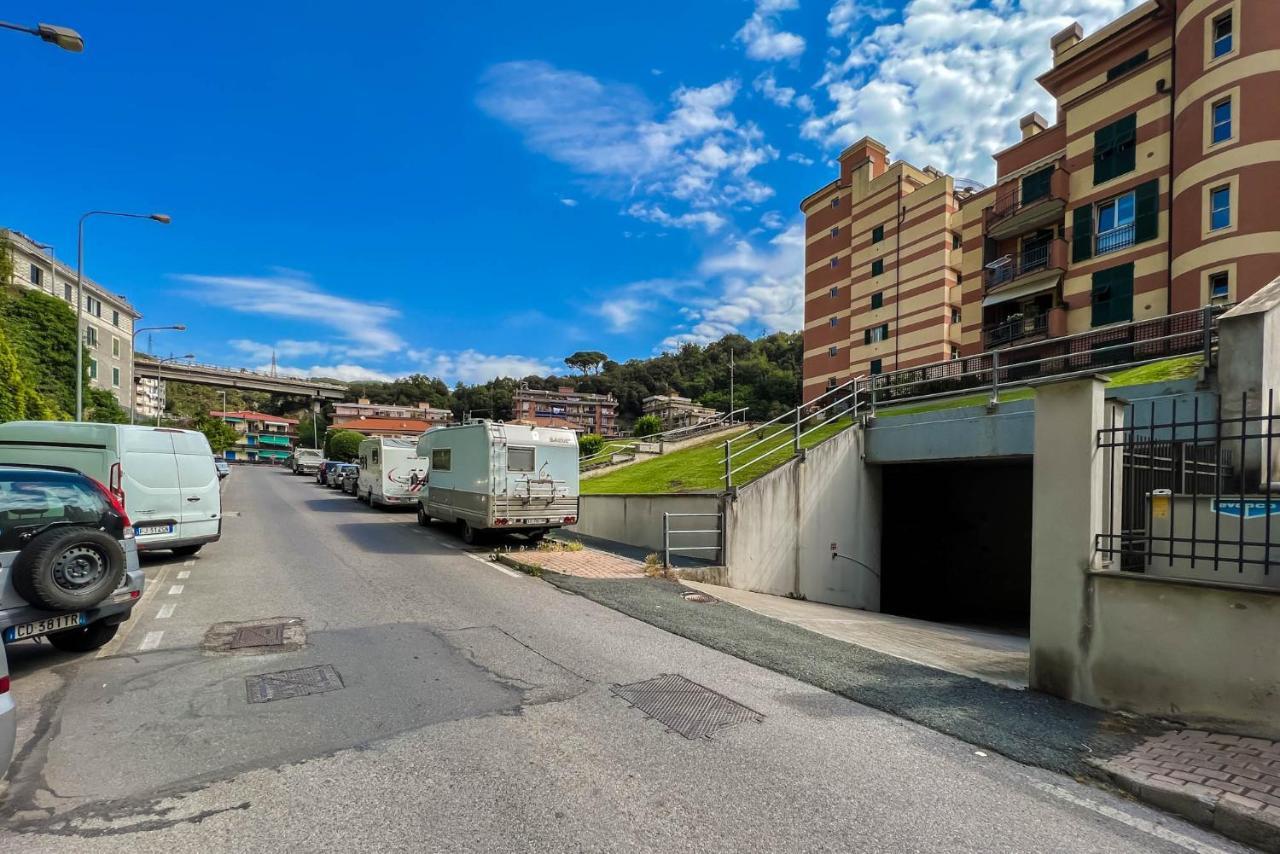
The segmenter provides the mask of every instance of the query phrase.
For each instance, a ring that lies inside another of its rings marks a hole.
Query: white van
[[[425,464],[419,465],[416,456],[416,444],[414,440],[379,437],[366,438],[360,443],[358,453],[359,473],[356,490],[356,498],[373,506],[405,506],[415,504],[418,493],[410,487],[416,481],[415,474],[425,472]]]
[[[72,467],[107,485],[123,502],[134,527],[139,551],[171,549],[178,555],[195,554],[206,543],[220,539],[221,513],[219,482],[208,441],[201,432],[160,427],[50,421],[17,421],[0,424],[0,462]]]
[[[432,518],[458,524],[464,541],[474,542],[479,532],[490,530],[516,531],[536,540],[553,528],[576,523],[579,511],[579,470],[577,437],[572,430],[476,420],[465,425],[435,428],[419,437],[417,453],[428,466],[425,482],[419,481],[418,523],[426,526]]]

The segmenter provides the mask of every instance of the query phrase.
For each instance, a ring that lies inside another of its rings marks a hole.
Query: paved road
[[[20,754],[0,803],[0,844],[12,851],[256,851],[336,849],[392,851],[901,851],[1210,852],[1243,850],[1216,836],[1095,789],[974,750],[971,746],[672,635],[466,552],[447,530],[418,528],[412,515],[371,510],[352,499],[276,470],[239,468],[227,482],[225,538],[192,560],[149,560],[149,591],[126,631],[98,657],[74,658],[33,645],[10,650],[22,726]],[[667,730],[611,693],[611,687],[664,673],[680,673],[763,714],[763,718],[693,741]],[[215,623],[268,619],[298,620],[306,643],[272,654],[214,651],[205,641]],[[343,681],[340,690],[264,703],[247,703],[245,676],[330,664]]]

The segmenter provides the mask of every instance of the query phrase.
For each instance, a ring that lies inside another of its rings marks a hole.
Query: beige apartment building
[[[663,395],[651,395],[644,398],[642,402],[643,415],[656,415],[662,423],[663,430],[668,430],[696,425],[719,417],[723,414],[711,407],[703,406],[686,397],[671,393]]]
[[[555,391],[532,389],[523,383],[513,395],[513,420],[519,422],[551,427],[564,427],[578,432],[610,436],[617,435],[616,414],[617,402],[613,395],[579,392],[570,387],[561,387]]]
[[[882,145],[866,139],[841,154],[841,178],[804,200],[809,245],[806,264],[805,400],[843,379],[1002,348],[1243,299],[1280,274],[1280,211],[1271,200],[1280,181],[1280,113],[1273,106],[1280,82],[1280,3],[1245,0],[1149,0],[1090,36],[1073,24],[1050,40],[1054,66],[1038,79],[1057,104],[1053,123],[1032,112],[1020,119],[1022,140],[995,155],[997,183],[979,192],[950,191],[946,176],[889,161]],[[883,276],[900,260],[905,280],[931,285],[929,300],[898,286],[885,295],[883,279],[859,286],[878,244],[892,247]],[[929,219],[908,213],[911,198],[935,185],[939,198],[950,192],[949,215]],[[901,198],[901,249],[897,246],[892,202],[886,219],[877,195]],[[941,258],[938,245],[952,245],[944,261],[907,271],[908,259]],[[905,195],[884,186],[896,169],[907,187],[924,181]],[[941,286],[955,274],[957,295]],[[884,310],[900,298],[905,312]],[[882,227],[869,245],[862,233]],[[842,246],[846,216],[851,246]],[[852,257],[844,269],[842,250]]]
[[[86,277],[83,281],[83,316],[85,343],[88,349],[88,372],[90,381],[94,386],[112,391],[122,406],[128,410],[133,386],[133,329],[141,314],[121,295],[112,293]],[[67,302],[75,312],[76,271],[53,259],[33,238],[14,230],[0,230],[7,240],[13,263],[13,279],[15,284],[41,291]]]
[[[366,398],[361,398],[356,402],[338,402],[333,404],[333,412],[335,419],[372,418],[404,419],[427,422],[428,427],[448,424],[453,419],[451,410],[431,407],[428,402],[419,402],[413,405],[375,404]]]

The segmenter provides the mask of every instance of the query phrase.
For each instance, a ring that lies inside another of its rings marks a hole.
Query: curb
[[[1143,779],[1111,761],[1090,758],[1085,761],[1098,769],[1109,782],[1143,802],[1180,816],[1194,823],[1213,830],[1233,840],[1247,844],[1268,852],[1280,852],[1280,816],[1273,818],[1245,805],[1232,803],[1230,793],[1222,794],[1207,787],[1192,783],[1174,787],[1151,779]]]
[[[535,577],[541,577],[544,573],[549,571],[535,564],[520,561],[513,557],[508,553],[500,553],[496,555],[498,562],[508,567]]]

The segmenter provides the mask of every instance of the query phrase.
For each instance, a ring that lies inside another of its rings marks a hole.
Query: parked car
[[[7,644],[46,635],[51,646],[69,652],[87,652],[101,647],[116,635],[119,624],[127,620],[143,589],[144,577],[139,568],[133,527],[121,499],[100,482],[70,468],[0,465],[0,640]]]
[[[4,645],[0,642],[0,780],[7,772],[16,742],[16,710],[10,690],[10,679]]]
[[[375,507],[386,506],[411,506],[416,502],[417,494],[410,486],[415,473],[420,476],[426,472],[426,464],[417,459],[416,441],[411,440],[380,437],[364,439],[359,446],[359,462],[360,476],[356,494],[357,498]]]
[[[330,460],[324,460],[316,472],[316,482],[323,485],[327,485],[330,474],[341,464],[340,461]]]
[[[578,439],[572,430],[478,421],[458,426],[434,428],[418,439],[417,455],[428,467],[425,476],[414,474],[411,487],[418,490],[418,522],[425,526],[434,518],[459,525],[461,537],[469,544],[487,530],[517,531],[538,540],[551,529],[576,523],[579,513]]]
[[[345,493],[356,496],[359,482],[359,466],[353,466],[345,471],[342,478],[342,489]]]
[[[358,467],[350,463],[341,463],[330,472],[326,484],[333,489],[342,489],[343,485],[343,481],[348,472],[354,468],[358,471]]]
[[[138,551],[169,549],[180,555],[191,555],[220,538],[222,518],[218,478],[209,444],[202,432],[171,428],[74,422],[22,421],[0,424],[0,463],[71,467],[106,485],[113,496],[119,499],[133,521]]]
[[[213,456],[214,464],[219,480],[228,476],[231,472],[229,464],[225,458],[217,456]]]
[[[321,451],[317,449],[297,448],[293,452],[288,461],[289,468],[295,474],[315,474],[323,461],[323,456]]]

